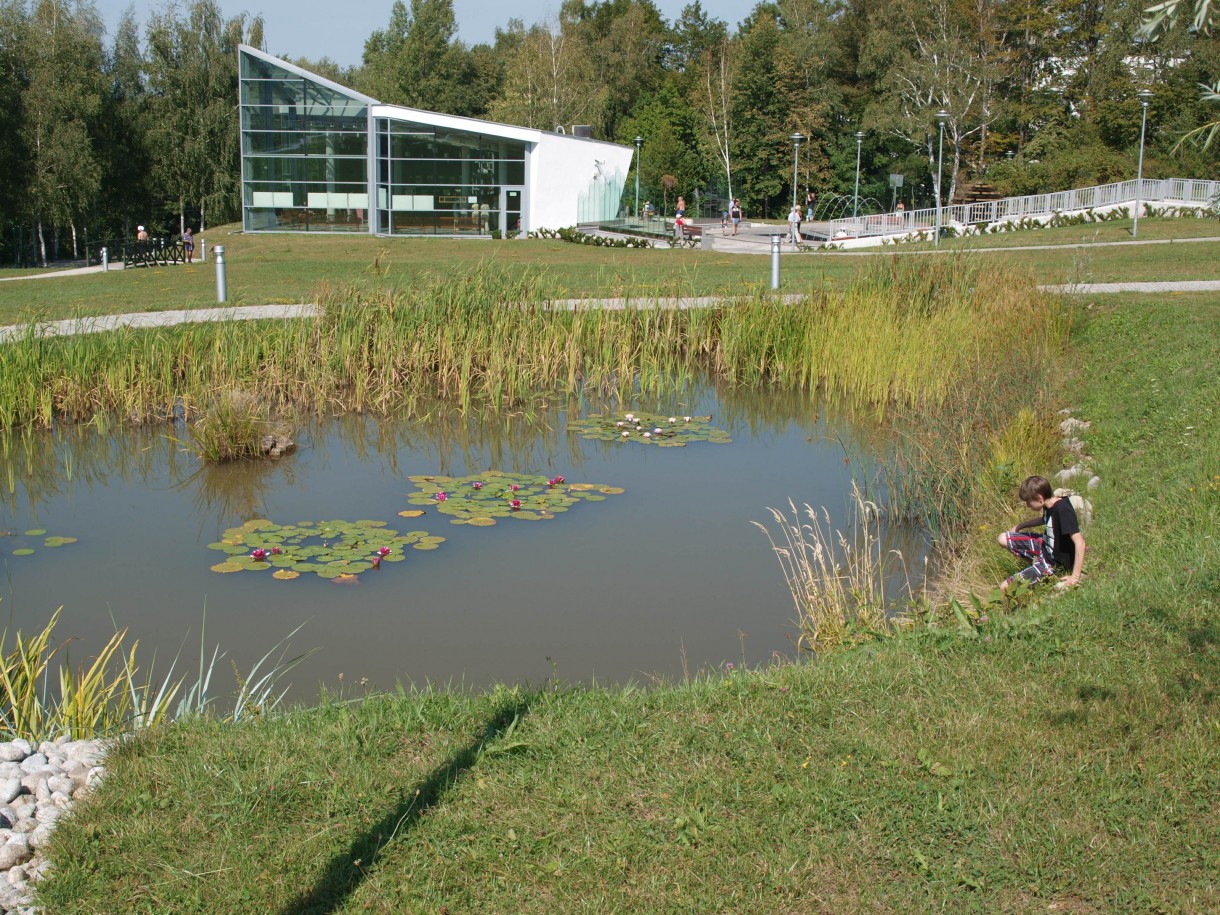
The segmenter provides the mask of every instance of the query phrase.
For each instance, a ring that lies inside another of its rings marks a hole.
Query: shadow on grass
[[[282,910],[281,915],[323,915],[339,910],[372,872],[377,856],[392,840],[405,836],[417,824],[424,813],[441,802],[451,787],[487,753],[499,750],[510,750],[519,745],[511,742],[511,735],[520,719],[529,709],[529,697],[519,698],[507,703],[488,721],[482,735],[467,747],[455,753],[409,793],[401,797],[397,806],[353,841],[347,850],[335,856],[312,888]],[[505,738],[504,745],[496,745],[499,738]]]

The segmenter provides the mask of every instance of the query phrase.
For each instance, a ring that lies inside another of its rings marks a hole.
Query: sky
[[[393,0],[349,0],[345,3],[324,2],[320,0],[220,0],[220,6],[227,18],[245,12],[263,17],[267,51],[276,56],[317,58],[328,57],[342,66],[360,63],[365,41],[374,30],[386,27]],[[505,26],[510,18],[521,18],[527,26],[547,19],[558,10],[562,0],[507,0],[500,2],[485,0],[454,0],[459,39],[469,44],[494,41],[495,28]],[[165,8],[163,2],[134,4],[130,0],[93,0],[112,38],[124,9],[134,6],[138,23],[143,26],[150,10]],[[752,0],[701,0],[706,15],[723,20],[733,29],[754,7]],[[653,0],[663,17],[672,23],[691,0]]]

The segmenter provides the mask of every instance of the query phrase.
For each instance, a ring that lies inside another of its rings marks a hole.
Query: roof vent
[[[592,138],[592,129],[590,125],[572,125],[572,135],[576,137],[585,138]]]

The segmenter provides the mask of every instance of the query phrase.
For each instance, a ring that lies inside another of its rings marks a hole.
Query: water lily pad
[[[226,561],[214,565],[210,567],[211,571],[224,574],[241,571],[246,567],[242,564],[231,561]]]
[[[597,492],[599,501],[609,494],[621,494],[624,489],[597,483],[567,483],[563,476],[549,477],[490,470],[463,477],[435,475],[407,477],[418,485],[418,491],[408,496],[410,504],[431,504],[437,512],[450,518],[451,523],[482,527],[493,526],[499,518],[515,518],[519,520],[553,520],[556,515]],[[445,493],[445,499],[436,499],[439,493]]]
[[[401,548],[403,543],[418,543],[427,539],[433,549],[445,539],[423,531],[415,531],[404,537],[380,520],[366,519],[354,522],[338,519],[279,526],[263,518],[228,530],[222,540],[208,546],[230,554],[229,562],[239,570],[259,572],[266,570],[291,571],[297,575],[310,573],[329,579],[342,575],[357,576],[372,569],[381,562],[402,561]]]
[[[649,444],[665,447],[680,447],[692,442],[730,443],[731,439],[727,432],[711,425],[711,416],[672,416],[649,413],[626,412],[621,414],[593,414],[584,418],[568,419],[568,430],[592,441]]]
[[[398,515],[405,518],[412,518],[421,516],[425,514],[425,512],[420,510],[405,510],[399,512]]]
[[[35,529],[26,530],[24,533],[27,536],[41,536],[46,534],[46,529],[37,528]]]
[[[34,554],[35,550],[28,548],[20,548],[12,551],[10,555],[17,556],[23,556],[30,555]]]
[[[437,549],[439,545],[435,543],[421,542],[413,546],[414,550],[428,551]]]
[[[280,580],[291,580],[300,577],[300,572],[290,569],[280,569],[272,574],[272,578]]]

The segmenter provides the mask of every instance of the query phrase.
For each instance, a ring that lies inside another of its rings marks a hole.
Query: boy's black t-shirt
[[[1071,536],[1080,531],[1077,515],[1068,497],[1060,497],[1053,505],[1043,510],[1047,541],[1047,548],[1055,565],[1071,571],[1074,567],[1076,549]]]

